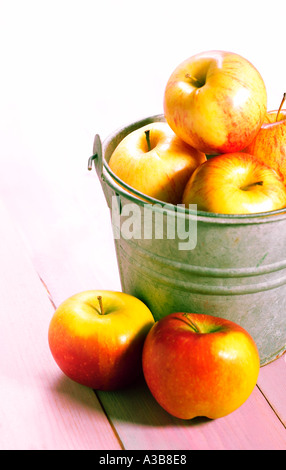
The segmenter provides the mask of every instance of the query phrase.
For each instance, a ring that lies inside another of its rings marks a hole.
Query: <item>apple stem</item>
[[[245,191],[246,191],[253,187],[254,186],[263,186],[263,181],[257,181],[259,182],[255,182],[243,187],[240,188]]]
[[[195,323],[189,318],[189,314],[188,313],[184,313],[183,316],[187,318],[188,322],[188,323],[196,333],[201,333],[201,331]]]
[[[199,87],[203,86],[204,82],[203,84],[200,80],[188,73],[184,76],[187,78],[191,80],[193,85],[197,87]]]
[[[281,103],[276,116],[276,122],[278,121],[279,115],[283,105],[286,99],[286,93],[284,93],[282,99]]]
[[[98,302],[99,302],[100,312],[99,311],[100,315],[104,315],[103,306],[102,300],[102,296],[97,296]]]
[[[146,130],[145,132],[146,138],[148,149],[148,151],[151,151],[150,135],[150,130]]]

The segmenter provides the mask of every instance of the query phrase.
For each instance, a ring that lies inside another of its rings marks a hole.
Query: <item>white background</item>
[[[69,175],[69,167],[77,171],[85,170],[86,158],[91,152],[94,133],[99,133],[103,138],[120,126],[149,115],[161,113],[164,88],[169,75],[178,64],[187,57],[203,50],[218,49],[230,50],[242,54],[258,68],[266,83],[269,109],[277,109],[286,88],[285,3],[277,0],[203,0],[145,0],[141,2],[134,0],[0,0],[0,45],[1,49],[0,94],[0,128],[1,160],[11,160],[11,171],[17,171],[17,162],[22,161],[36,165],[39,160],[44,160],[48,170],[52,168],[64,184],[62,178]]]
[[[94,135],[98,133],[102,139],[121,126],[150,115],[162,113],[164,88],[171,72],[181,61],[194,54],[205,50],[220,49],[236,52],[244,56],[256,66],[264,79],[268,94],[268,110],[277,109],[286,90],[285,3],[277,0],[203,0],[145,0],[141,2],[128,0],[0,0],[0,84],[0,198],[4,199],[9,210],[25,229],[24,235],[42,252],[46,249],[44,238],[48,227],[54,222],[53,215],[46,213],[45,207],[63,207],[62,222],[71,231],[81,224],[81,209],[99,228],[104,199],[92,200],[96,193],[92,190],[99,185],[95,173],[87,172],[87,159],[91,155]],[[76,212],[75,207],[78,200],[83,201],[83,207]],[[25,221],[28,206],[31,222]],[[96,209],[97,203],[102,209]]]

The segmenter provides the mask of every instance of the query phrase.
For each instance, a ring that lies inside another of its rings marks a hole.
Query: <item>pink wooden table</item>
[[[38,170],[28,162],[19,162],[16,173],[12,162],[7,158],[0,179],[0,284],[1,313],[0,424],[0,449],[23,449],[42,450],[49,449],[86,450],[90,449],[107,450],[252,450],[263,449],[286,450],[286,355],[261,369],[257,385],[248,400],[236,411],[224,418],[213,421],[201,418],[190,421],[181,421],[170,416],[155,402],[144,383],[138,383],[126,391],[97,393],[73,382],[61,373],[50,353],[47,340],[48,325],[56,307],[69,296],[82,290],[96,288],[120,289],[119,279],[108,210],[95,174],[87,172],[85,160],[75,176],[69,179],[68,170],[66,185],[62,187],[60,180],[46,174],[44,165]]]

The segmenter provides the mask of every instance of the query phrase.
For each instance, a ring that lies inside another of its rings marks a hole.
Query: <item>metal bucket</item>
[[[157,320],[169,313],[176,311],[203,313],[225,318],[239,324],[251,334],[259,350],[261,365],[265,365],[284,353],[286,346],[286,210],[282,210],[253,215],[224,215],[209,213],[163,203],[135,191],[116,177],[109,168],[108,162],[114,149],[127,134],[149,123],[164,120],[163,115],[157,115],[136,122],[113,133],[102,144],[99,136],[95,135],[93,155],[89,160],[89,170],[93,160],[110,210],[121,282],[123,291],[139,298],[148,306]]]

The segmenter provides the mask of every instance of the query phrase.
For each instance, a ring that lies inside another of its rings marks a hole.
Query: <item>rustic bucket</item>
[[[148,306],[157,320],[169,313],[177,311],[204,313],[229,319],[239,324],[250,333],[257,345],[260,356],[261,365],[265,365],[283,354],[286,348],[286,210],[282,210],[252,215],[227,215],[199,212],[192,208],[171,205],[149,198],[131,188],[116,177],[109,168],[108,162],[114,149],[125,136],[136,129],[155,121],[164,121],[164,115],[157,115],[136,122],[118,130],[111,135],[102,143],[99,136],[95,135],[93,153],[88,162],[90,170],[93,161],[110,210],[122,290],[143,300]]]

